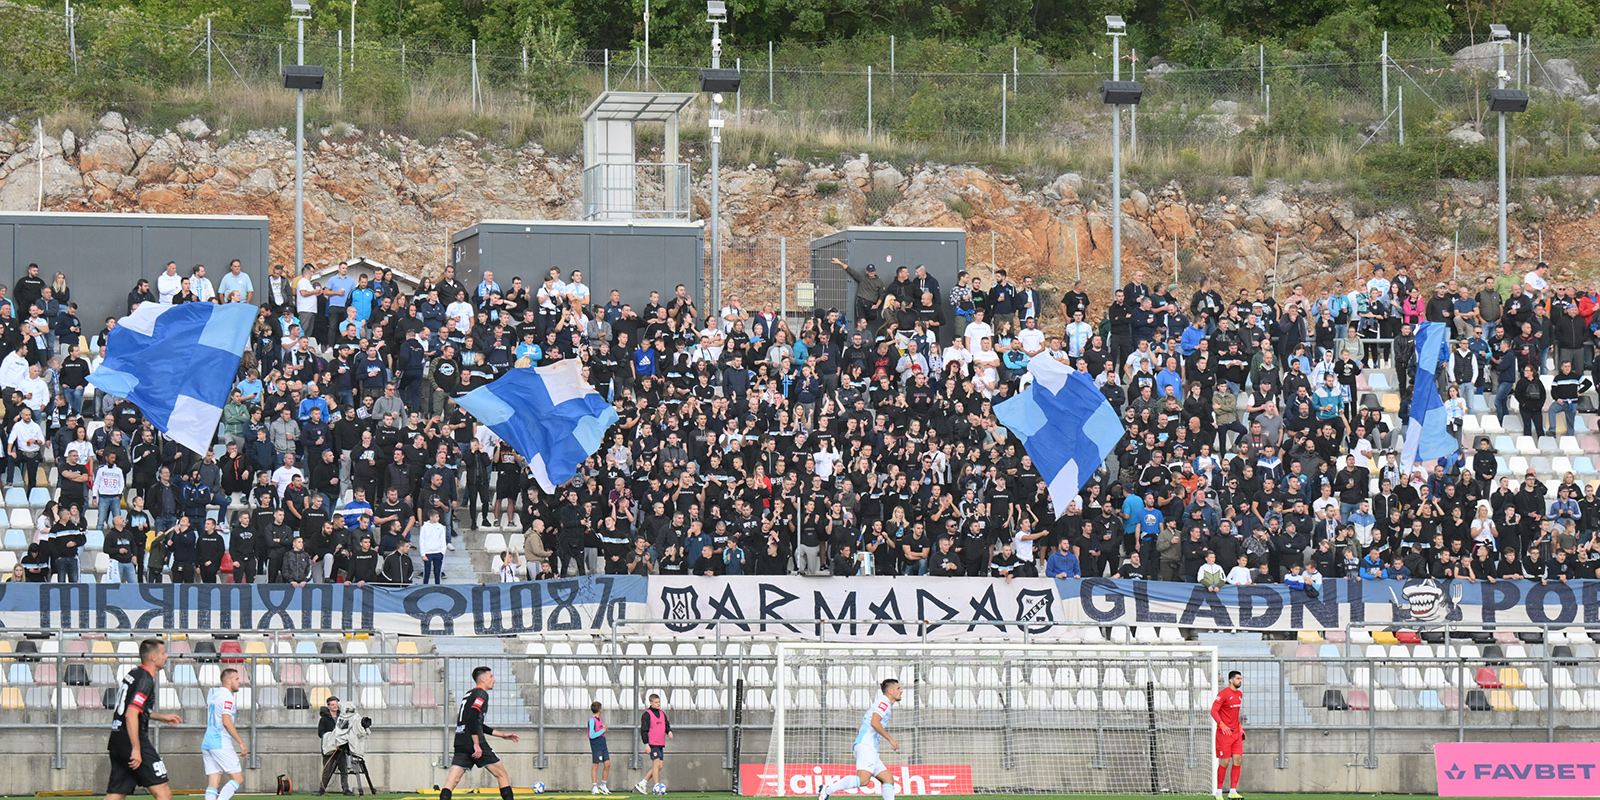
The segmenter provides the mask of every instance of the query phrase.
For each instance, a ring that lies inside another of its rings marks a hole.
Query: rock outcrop
[[[781,160],[774,169],[752,165],[723,168],[721,223],[725,229],[724,283],[754,304],[777,299],[777,237],[788,237],[791,284],[804,279],[804,242],[850,225],[949,226],[968,234],[969,267],[982,273],[1001,266],[1014,275],[1031,275],[1045,292],[1063,292],[1079,275],[1098,290],[1109,286],[1112,242],[1109,178],[1071,173],[1026,179],[994,174],[973,166],[886,164],[861,153],[831,164]],[[1124,270],[1143,268],[1155,279],[1215,277],[1223,287],[1262,285],[1269,271],[1280,285],[1365,276],[1373,263],[1407,265],[1424,276],[1481,273],[1494,265],[1493,239],[1476,235],[1476,244],[1452,261],[1453,231],[1493,231],[1494,186],[1452,185],[1439,198],[1408,209],[1366,214],[1329,186],[1268,184],[1254,190],[1245,178],[1228,178],[1212,196],[1194,196],[1179,183],[1124,186],[1123,211]],[[581,213],[581,163],[530,144],[514,150],[462,137],[429,145],[401,136],[334,124],[306,146],[306,254],[317,263],[349,257],[352,231],[356,254],[429,275],[445,263],[449,233],[483,219],[577,219]],[[284,130],[228,132],[194,118],[168,132],[132,129],[117,113],[106,113],[88,130],[41,138],[0,123],[0,209],[263,214],[270,218],[272,259],[286,264],[292,257],[294,157],[292,140]],[[1529,219],[1539,219],[1545,260],[1580,273],[1598,256],[1600,178],[1542,179],[1524,186]],[[1539,255],[1538,231],[1519,222],[1512,227],[1512,249],[1520,260]],[[708,215],[709,177],[702,173],[692,189],[697,217]],[[1360,266],[1352,260],[1357,235],[1362,245]]]

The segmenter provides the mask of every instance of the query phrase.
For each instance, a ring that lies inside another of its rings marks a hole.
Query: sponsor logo
[[[1440,743],[1435,745],[1436,768],[1440,797],[1592,797],[1600,795],[1600,744],[1588,743]]]
[[[779,796],[816,796],[824,788],[836,780],[856,773],[854,766],[847,764],[786,764],[781,779],[774,765],[745,764],[740,767],[741,791],[746,796],[774,797]],[[940,795],[968,795],[973,793],[972,772],[970,765],[915,765],[889,768],[896,785],[896,794],[921,796]],[[859,789],[838,793],[847,796],[870,796],[882,793],[878,781],[874,779]]]

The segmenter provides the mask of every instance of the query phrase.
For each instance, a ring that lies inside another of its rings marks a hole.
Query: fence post
[[[872,77],[872,66],[868,65],[866,69],[867,97],[867,137],[870,142],[873,136],[873,101],[872,92],[873,88]]]
[[[768,101],[769,106],[774,106],[774,85],[773,81],[774,71],[773,57],[774,57],[773,43],[770,39],[768,42]]]
[[[603,64],[604,88],[608,93],[610,90],[609,75],[609,48],[604,49]],[[524,72],[526,72],[526,48],[524,48]]]
[[[786,237],[780,235],[779,239],[780,245],[780,319],[787,320],[787,262]]]
[[[1009,81],[1008,76],[1002,73],[1002,87],[1001,97],[1002,103],[1000,149],[1003,154],[1007,149],[1007,128],[1008,106],[1007,90]]]
[[[1381,55],[1382,95],[1383,99],[1382,110],[1385,117],[1389,115],[1389,91],[1388,70],[1389,66],[1388,43],[1388,31],[1383,34]]]
[[[742,81],[741,88],[735,91],[735,119],[737,124],[742,126]],[[742,74],[742,57],[736,57],[735,64],[735,71]]]
[[[1396,85],[1397,103],[1398,129],[1398,142],[1403,147],[1405,143],[1404,111],[1403,98],[1403,85]]]
[[[206,52],[207,84],[209,94],[212,87],[212,19],[208,16],[206,20],[206,38],[205,42]]]
[[[471,39],[471,62],[470,85],[470,107],[472,113],[478,113],[478,70],[476,54],[476,39]]]
[[[1265,76],[1264,44],[1258,44],[1258,97],[1265,98],[1266,87]]]
[[[344,65],[344,39],[343,35],[344,31],[342,29],[337,32],[337,41],[338,65],[336,74],[338,83],[337,88],[337,96],[338,100],[342,105],[342,81]]]

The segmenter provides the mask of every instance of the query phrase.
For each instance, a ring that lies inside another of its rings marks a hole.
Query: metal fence
[[[744,86],[726,103],[733,127],[827,130],[870,138],[884,134],[907,141],[977,141],[1002,150],[1029,142],[1047,146],[1105,140],[1097,88],[1112,70],[1108,53],[1061,63],[1011,47],[968,49],[888,39],[830,47],[734,42],[724,50],[723,63],[743,70]],[[1498,67],[1491,51],[1457,52],[1485,42],[1481,35],[1391,39],[1387,35],[1331,52],[1294,52],[1250,45],[1201,69],[1151,59],[1151,54],[1127,53],[1121,75],[1145,80],[1145,102],[1131,114],[1130,143],[1164,145],[1179,152],[1249,132],[1310,150],[1411,137],[1436,140],[1461,123],[1480,124],[1488,114],[1484,98]],[[598,92],[610,88],[698,91],[699,63],[652,64],[641,50],[586,50],[555,45],[490,48],[475,41],[379,39],[357,26],[308,31],[305,62],[326,66],[329,82],[319,101],[401,116],[412,99],[448,96],[477,114],[516,105],[542,113],[574,115]],[[0,34],[16,41],[32,76],[18,86],[59,86],[63,96],[136,103],[129,87],[221,86],[241,84],[254,92],[273,91],[283,64],[295,62],[296,42],[292,25],[247,28],[201,16],[183,27],[157,23],[131,10],[10,8]],[[1569,155],[1592,146],[1593,101],[1586,78],[1600,72],[1600,42],[1569,38],[1543,42],[1520,35],[1504,44],[1506,69],[1512,86],[1544,90],[1527,114],[1516,115],[1514,128],[1530,145]]]
[[[262,730],[312,728],[328,695],[340,696],[389,728],[414,727],[439,730],[438,754],[449,753],[455,699],[472,686],[471,669],[487,663],[500,677],[488,719],[495,727],[528,732],[541,769],[567,733],[582,727],[591,699],[623,712],[641,707],[651,692],[660,692],[674,711],[676,729],[723,732],[723,767],[733,767],[736,724],[761,733],[771,725],[770,704],[740,704],[742,688],[772,689],[772,639],[754,640],[736,630],[757,621],[724,619],[703,641],[654,641],[615,628],[598,637],[543,641],[503,656],[375,653],[174,653],[159,681],[162,711],[203,712],[206,692],[229,666],[245,673],[237,723],[252,751]],[[1332,731],[1365,748],[1363,766],[1375,769],[1387,746],[1379,735],[1426,732],[1428,741],[1467,741],[1474,730],[1491,726],[1523,741],[1563,741],[1600,731],[1600,690],[1590,628],[1527,628],[1516,640],[1441,626],[1421,629],[1426,644],[1411,647],[1370,643],[1370,631],[1348,630],[1341,644],[1302,644],[1270,637],[1264,644],[1279,653],[1263,653],[1260,641],[1201,640],[1220,647],[1221,669],[1244,671],[1247,687],[1246,723],[1258,741],[1274,736],[1278,767],[1288,768],[1290,755],[1313,751],[1293,743],[1297,735]],[[138,660],[124,653],[6,653],[0,730],[30,730],[53,738],[53,765],[64,769],[66,753],[99,752],[99,738],[66,735],[74,731],[103,731],[118,681]],[[613,727],[634,741],[633,764],[641,763],[631,714],[623,713]],[[840,635],[850,620],[816,620],[821,636]],[[1136,631],[1112,629],[1112,643],[1137,640]],[[374,637],[373,649],[393,651],[393,642]],[[908,620],[908,628],[926,631],[925,625]]]

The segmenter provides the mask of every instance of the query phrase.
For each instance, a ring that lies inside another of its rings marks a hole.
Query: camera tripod
[[[353,774],[355,778],[355,796],[366,794],[375,796],[377,793],[364,757],[351,754],[347,745],[342,745],[332,753],[327,755],[323,766],[321,781],[317,795],[325,795],[328,783],[336,770],[340,773],[344,794],[349,794],[348,777]],[[362,783],[364,777],[367,791],[363,792]]]

